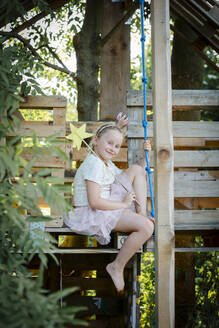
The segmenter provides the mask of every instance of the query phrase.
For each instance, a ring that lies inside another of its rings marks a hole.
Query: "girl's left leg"
[[[106,266],[106,269],[113,281],[117,290],[120,291],[124,289],[124,279],[123,274],[125,266],[130,259],[143,244],[147,240],[152,236],[154,226],[150,220],[144,216],[133,212],[130,210],[124,210],[115,227],[114,231],[126,232],[130,233],[116,257],[114,261],[110,263]]]
[[[136,212],[145,216],[147,215],[147,191],[146,174],[144,168],[139,165],[135,164],[134,164],[124,171],[125,173],[128,177],[133,187],[136,197],[137,200],[139,204],[135,204],[136,208]]]

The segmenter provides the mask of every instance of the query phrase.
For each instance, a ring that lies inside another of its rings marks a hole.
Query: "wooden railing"
[[[173,128],[174,158],[174,165],[175,169],[174,174],[175,220],[175,230],[203,230],[219,229],[219,173],[218,169],[219,163],[219,122],[181,121],[173,121]],[[128,94],[128,107],[130,123],[128,130],[128,160],[130,165],[141,157],[142,149],[143,129],[140,124],[143,118],[143,100],[140,92],[130,91]],[[215,110],[219,111],[219,92],[209,90],[173,90],[173,110]],[[148,129],[148,137],[153,141],[153,122],[149,122]],[[152,101],[151,92],[148,92],[148,109],[152,109]],[[152,152],[151,167],[153,168],[154,161]]]

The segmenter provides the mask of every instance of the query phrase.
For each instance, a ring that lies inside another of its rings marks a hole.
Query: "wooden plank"
[[[67,101],[65,97],[61,96],[27,96],[23,98],[25,99],[25,101],[20,103],[20,108],[23,109],[53,109],[53,107],[59,107],[63,108],[64,111],[67,104]]]
[[[206,109],[219,109],[219,90],[172,90],[172,105],[174,110],[179,108],[184,110],[189,109],[187,110],[195,109],[193,110]],[[130,107],[136,106],[143,107],[143,98],[142,91],[132,90],[128,90],[127,95],[127,106]],[[152,106],[152,91],[147,89],[147,102],[148,106]]]
[[[174,121],[173,124],[173,136],[179,138],[219,138],[219,122],[205,122],[193,121],[195,122],[187,121]],[[128,130],[128,138],[143,138],[144,136],[144,130],[141,124],[141,120],[140,119],[138,123],[134,123],[130,122]],[[153,137],[153,122],[148,122],[148,137]]]
[[[71,121],[73,122],[67,121],[66,132],[67,136],[71,131],[70,130],[70,124],[72,124],[76,127],[80,127],[81,125],[86,124],[86,131],[90,133],[95,133],[102,125],[109,124],[111,125],[115,124],[115,121],[82,121],[84,122],[78,121]]]
[[[74,121],[70,122],[67,122],[66,129],[66,134],[67,136],[70,132],[71,134],[70,125],[71,124],[72,124],[76,127],[80,127],[81,125],[86,124],[86,131],[90,133],[95,133],[99,127],[107,123],[112,124],[115,122],[111,121],[107,122],[101,121],[89,121],[79,122]]]
[[[219,179],[219,171],[217,170],[207,170],[193,171],[183,170],[182,168],[182,170],[174,172],[174,176],[175,182],[180,182],[180,180],[187,181],[214,181]]]
[[[66,122],[66,108],[62,109],[64,108],[53,108],[53,125],[60,125],[58,126],[62,125],[65,126]]]
[[[175,269],[174,260],[174,198],[173,190],[174,188],[173,173],[173,144],[172,121],[172,105],[171,82],[170,34],[170,30],[169,23],[170,19],[169,6],[169,0],[158,0],[152,2],[152,70],[153,92],[154,122],[155,150],[156,148],[155,165],[156,174],[155,187],[155,213],[159,220],[155,220],[156,242],[156,262],[157,266],[156,275],[156,290],[157,328],[172,328],[175,326],[174,321],[174,280],[175,282],[174,273]]]
[[[190,148],[195,147],[205,147],[206,143],[206,139],[204,138],[188,138],[184,137],[182,138],[174,138],[174,148],[181,147],[185,147],[185,146]],[[219,146],[219,141],[216,141],[218,146]]]
[[[219,159],[219,151],[217,150],[205,150],[203,151],[175,151],[174,154],[174,166],[177,167],[218,167]]]
[[[215,181],[187,181],[179,180],[174,186],[174,196],[177,197],[219,197],[219,180]]]
[[[219,228],[219,212],[218,208],[213,210],[175,210],[174,213],[174,226],[175,230],[195,230],[218,230]],[[76,234],[69,229],[70,228],[56,227],[49,227],[51,228],[46,228],[46,231],[55,233],[75,235]],[[91,249],[85,249],[85,254],[87,250],[87,253],[91,252]],[[111,247],[110,249],[110,253],[112,251]],[[82,251],[80,250],[77,252],[79,253]]]
[[[208,172],[201,171],[199,172],[177,172],[177,170],[174,174],[174,197],[215,197],[219,197],[219,180],[208,174]],[[154,176],[152,172],[151,179],[153,188],[154,190]],[[148,192],[149,195],[149,189]]]
[[[15,136],[19,135],[20,136],[31,137],[33,134],[34,132],[37,136],[38,137],[45,137],[49,136],[53,134],[57,134],[57,137],[65,137],[65,126],[63,125],[58,125],[54,126],[52,125],[48,126],[44,124],[37,124],[37,125],[30,123],[26,121],[21,121],[20,128],[16,129],[15,130],[15,131],[9,133],[8,136]]]
[[[217,252],[219,251],[219,247],[202,247],[204,248],[198,247],[200,248],[175,248],[175,252],[184,252],[182,253],[187,252]]]
[[[217,197],[197,197],[193,198],[183,197],[176,197],[175,200],[175,208],[178,209],[195,209],[193,210],[200,209],[213,209],[218,208],[219,200],[219,198]]]
[[[49,253],[56,254],[116,254],[120,251],[119,250],[112,248],[76,248],[62,249],[61,248],[53,250],[45,251],[45,253],[51,254]]]
[[[57,154],[57,156],[53,155],[49,154],[51,155],[46,154],[46,152],[42,152],[44,153],[44,158],[40,155],[38,156],[33,164],[33,167],[36,168],[46,168],[44,167],[53,168],[64,168],[65,166],[65,161],[61,159]],[[22,157],[28,162],[33,158],[32,153],[29,151],[27,150],[22,153]]]
[[[190,149],[191,148],[199,148],[197,149],[206,148],[219,148],[219,139],[217,138],[189,138],[184,137],[180,138],[174,138],[173,140],[174,144],[174,148],[186,148],[186,147]],[[152,146],[152,149],[154,145],[154,141],[153,138],[149,136],[148,138],[151,142]]]
[[[212,15],[212,11],[204,10],[202,6],[199,5],[196,1],[190,0],[190,2],[194,7],[195,8],[199,11],[197,12],[203,13],[201,14],[209,20],[207,21],[209,21],[213,24],[216,29],[218,28],[218,19],[219,11],[218,7],[215,6],[215,9],[217,9],[217,17],[215,17]]]
[[[181,150],[177,150],[175,151],[174,152],[174,167],[177,168],[192,167],[190,168],[197,167],[195,168],[214,167],[218,167],[219,159],[219,151],[217,150],[202,150],[204,151],[196,150],[198,151],[191,150],[186,151],[188,150],[179,151]],[[137,139],[135,140],[132,139],[131,142],[132,142],[132,146],[136,146],[131,148],[128,153],[128,159],[129,165],[139,162],[142,157],[142,141],[138,142]],[[152,150],[151,154],[150,165],[153,169],[154,165],[154,153]]]
[[[175,210],[174,213],[175,226],[175,230],[219,230],[219,210]]]
[[[73,149],[73,161],[83,161],[86,157],[88,155],[88,151],[86,147],[85,149],[84,147],[79,150],[75,149]],[[113,162],[127,162],[128,154],[127,156],[128,151],[127,148],[121,148],[119,153],[114,159],[113,157]]]
[[[210,45],[217,53],[218,51],[218,41],[214,42],[213,36],[215,32],[215,28],[212,27],[208,22],[204,25],[197,24],[198,20],[194,21],[194,15],[193,17],[189,15],[189,11],[184,8],[180,2],[172,1],[171,2],[171,10],[178,16],[187,24],[201,36],[206,45]],[[186,17],[189,16],[191,17]]]
[[[66,125],[66,135],[67,135],[71,133],[70,128],[70,124],[72,124],[76,127],[80,127],[81,125],[86,124],[86,132],[95,134],[96,132],[102,125],[107,124],[115,124],[115,121],[90,121],[78,122],[72,121],[74,122],[67,122]],[[122,146],[126,146],[127,148],[127,142],[125,136],[123,142]],[[126,133],[126,129],[124,129],[124,136]]]

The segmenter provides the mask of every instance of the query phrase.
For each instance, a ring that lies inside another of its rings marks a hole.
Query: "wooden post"
[[[172,118],[171,74],[170,43],[170,32],[169,25],[170,21],[169,12],[169,0],[154,0],[152,3],[152,49],[153,93],[154,123],[155,151],[155,198],[156,230],[156,261],[157,265],[156,276],[156,297],[157,319],[157,327],[162,328],[173,328],[174,326],[174,220],[174,197],[173,192],[174,188],[173,151]]]

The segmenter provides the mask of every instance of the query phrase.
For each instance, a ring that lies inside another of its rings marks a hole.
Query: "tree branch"
[[[12,30],[11,29],[11,33],[18,33],[31,26],[41,19],[45,17],[45,16],[49,14],[44,11],[41,12],[35,16],[25,22]]]
[[[68,69],[59,57],[48,44],[46,45],[45,46],[54,57],[63,67],[63,69],[64,67],[67,71]]]
[[[4,36],[7,38],[16,38],[20,41],[31,51],[32,55],[39,59],[44,65],[53,69],[56,70],[66,73],[68,75],[69,75],[75,80],[77,79],[76,74],[65,67],[61,67],[57,65],[51,63],[43,59],[33,46],[24,38],[20,35],[16,33],[10,32],[6,32],[0,31],[0,35]]]
[[[106,43],[112,36],[120,27],[123,23],[127,21],[134,13],[139,6],[139,2],[140,1],[136,0],[133,4],[129,11],[125,14],[122,18],[112,29],[101,41],[101,46],[103,47]]]

